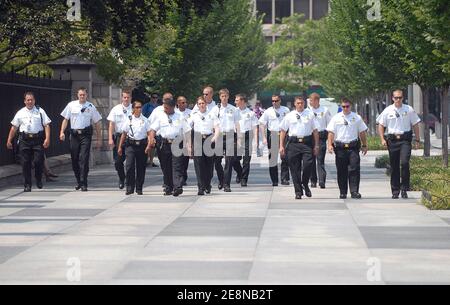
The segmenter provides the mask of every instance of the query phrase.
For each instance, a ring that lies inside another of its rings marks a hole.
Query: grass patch
[[[378,136],[369,136],[367,137],[368,145],[368,150],[371,151],[378,151],[387,150],[381,143],[380,137]]]

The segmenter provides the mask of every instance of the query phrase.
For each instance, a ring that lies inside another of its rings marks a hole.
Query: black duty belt
[[[41,130],[41,132],[35,133],[30,133],[22,132],[21,135],[22,139],[31,139],[29,140],[36,139],[40,139],[44,137],[44,134]]]
[[[71,129],[71,131],[72,135],[76,136],[91,135],[92,135],[93,131],[92,125],[83,129]]]
[[[301,137],[291,136],[289,138],[289,143],[299,143],[309,145],[311,145],[313,141],[311,140],[313,140],[312,136]]]
[[[127,142],[128,145],[136,146],[147,145],[148,141],[147,139],[138,140],[130,139],[128,137]]]
[[[400,134],[390,134],[386,136],[387,140],[392,141],[412,141],[412,131],[411,131]]]
[[[354,140],[356,141],[348,142],[350,143],[337,142],[334,143],[334,147],[337,149],[352,149],[359,148],[360,146],[360,141],[358,140]]]

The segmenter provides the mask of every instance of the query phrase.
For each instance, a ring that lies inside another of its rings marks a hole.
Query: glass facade
[[[264,24],[272,24],[272,0],[257,0],[256,3],[256,9],[259,15],[264,15],[263,20]]]
[[[305,16],[305,20],[309,20],[310,18],[310,0],[294,0],[294,13],[298,14],[302,14]]]
[[[275,23],[280,24],[283,18],[285,18],[291,16],[291,0],[275,0]]]
[[[314,0],[313,3],[313,19],[319,19],[327,15],[329,6],[328,1],[329,0]]]

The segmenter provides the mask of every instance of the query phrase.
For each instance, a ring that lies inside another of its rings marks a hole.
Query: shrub
[[[375,163],[375,167],[378,168],[388,168],[390,160],[389,159],[389,155],[384,155],[376,158]]]

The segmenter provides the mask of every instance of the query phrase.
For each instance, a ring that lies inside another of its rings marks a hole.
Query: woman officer
[[[145,176],[148,152],[151,150],[150,143],[150,124],[146,117],[142,116],[142,109],[143,103],[139,101],[135,101],[132,105],[132,114],[125,123],[124,121],[123,131],[118,148],[118,153],[120,156],[123,154],[122,147],[125,142],[126,168],[126,195],[134,194],[135,188],[138,195],[143,195],[143,187]]]

